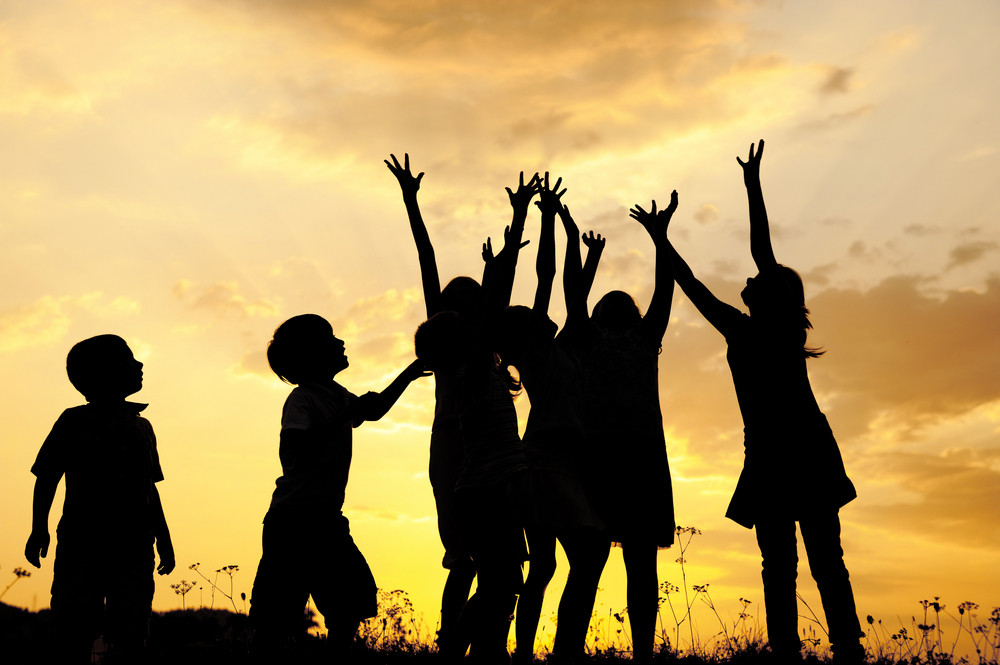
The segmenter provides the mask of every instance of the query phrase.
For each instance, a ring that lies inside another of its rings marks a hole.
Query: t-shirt
[[[153,484],[163,479],[151,423],[138,415],[148,405],[124,402],[116,405],[89,404],[68,409],[60,415],[41,447],[30,471],[38,478],[60,478],[65,475],[66,489],[62,515],[57,530],[60,538],[133,537],[144,539],[153,538],[154,526],[151,505]]]
[[[352,454],[352,424],[344,415],[347,408],[357,397],[338,383],[331,381],[324,383],[303,383],[292,390],[284,404],[281,421],[281,433],[297,430],[307,433],[308,437],[302,445],[294,446],[283,436],[278,449],[283,473],[277,480],[269,511],[303,510],[340,511],[343,506]]]

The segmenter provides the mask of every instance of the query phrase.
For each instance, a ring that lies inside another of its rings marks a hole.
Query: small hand
[[[50,541],[50,536],[48,532],[38,532],[32,531],[25,546],[25,556],[28,562],[37,568],[41,567],[40,557],[42,558],[46,557]]]
[[[488,237],[486,242],[482,245],[482,255],[484,262],[488,265],[510,250],[509,236],[511,232],[509,224],[504,231],[504,246],[496,256],[494,256],[491,241],[491,237]],[[531,240],[523,240],[520,244],[518,249],[522,248],[529,244]]]
[[[415,194],[419,190],[420,182],[425,173],[423,171],[414,177],[410,169],[408,153],[404,153],[404,164],[402,167],[393,153],[390,155],[392,163],[385,159],[384,162],[397,179],[404,194]]]
[[[656,233],[658,237],[666,235],[667,227],[672,217],[678,206],[678,195],[675,189],[671,194],[671,198],[668,207],[656,214],[655,227]]]
[[[160,575],[168,575],[175,569],[175,558],[172,544],[168,539],[164,544],[158,538],[155,545],[160,559],[160,563],[157,567],[157,573]]]
[[[545,172],[544,181],[539,191],[540,200],[536,202],[536,206],[544,213],[556,214],[562,206],[561,197],[567,191],[564,187],[560,192],[559,188],[562,182],[561,177],[557,180],[554,187],[550,187],[549,180],[549,172]]]
[[[755,156],[753,143],[750,144],[748,159],[744,163],[737,155],[737,160],[743,169],[744,181],[747,186],[759,184],[760,174],[760,165],[764,144],[763,139],[760,139]]]
[[[524,181],[524,171],[520,172],[518,190],[512,191],[509,187],[505,188],[510,200],[511,206],[517,211],[523,211],[525,214],[531,201],[535,194],[539,192],[541,185],[541,180],[537,171],[526,184]]]
[[[639,222],[646,230],[650,237],[655,239],[656,229],[656,225],[657,209],[655,200],[652,200],[651,210],[647,212],[638,204],[629,210],[629,216]]]
[[[582,235],[582,240],[584,244],[589,250],[587,251],[601,253],[604,249],[607,240],[599,234],[596,234],[591,230],[588,237],[586,233]]]
[[[433,372],[429,371],[421,360],[417,359],[410,363],[404,371],[407,378],[411,381],[413,381],[419,378],[432,376]]]

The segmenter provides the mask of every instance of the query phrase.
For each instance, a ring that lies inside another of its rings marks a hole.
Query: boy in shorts
[[[142,363],[136,360],[125,341],[116,335],[102,335],[81,341],[68,352],[67,371],[71,384],[85,396],[88,404],[67,409],[60,416],[42,445],[31,471],[35,476],[32,529],[25,548],[26,559],[37,568],[49,549],[48,516],[59,481],[65,474],[66,490],[62,516],[58,526],[52,593],[53,663],[90,663],[93,640],[102,633],[108,648],[108,658],[131,663],[144,650],[153,595],[154,542],[161,561],[156,572],[168,575],[175,567],[173,547],[155,483],[163,479],[151,424],[139,415],[147,405],[124,400],[142,388]]]

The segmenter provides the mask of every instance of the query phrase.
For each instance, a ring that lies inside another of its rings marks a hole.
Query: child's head
[[[414,345],[417,358],[422,361],[427,368],[435,372],[453,372],[465,363],[467,352],[470,347],[472,330],[468,323],[456,311],[441,311],[418,326],[414,336]]]
[[[138,392],[142,387],[142,363],[136,360],[124,339],[116,335],[106,334],[85,339],[73,346],[67,356],[66,367],[68,376],[73,386],[84,395],[88,402],[121,399]]]
[[[752,315],[784,319],[791,318],[801,320],[804,307],[804,287],[801,278],[796,271],[786,266],[778,264],[774,269],[768,270],[748,279],[746,286],[740,294]]]
[[[601,298],[594,307],[591,319],[601,329],[612,332],[621,332],[637,326],[642,320],[642,315],[633,298],[628,294],[622,291],[611,291]]]
[[[760,324],[767,326],[773,338],[794,340],[795,345],[802,343],[806,357],[816,357],[823,354],[821,350],[805,347],[806,331],[812,327],[804,301],[804,286],[801,278],[795,270],[780,264],[774,269],[765,271],[752,278],[748,278],[746,286],[740,295],[750,311],[751,318]]]
[[[332,326],[323,317],[313,314],[305,314],[290,318],[277,328],[267,348],[267,357],[270,366],[277,376],[287,383],[296,384],[309,381],[323,381],[331,379],[349,365],[344,343],[333,334]]]
[[[528,351],[539,348],[553,340],[558,327],[551,319],[525,306],[518,305],[507,307],[503,312],[499,320],[498,328],[494,334],[494,345],[498,353],[504,361],[520,368]]]
[[[473,314],[480,298],[481,286],[472,277],[460,276],[452,279],[441,291],[441,311],[454,311],[463,316],[469,316]]]

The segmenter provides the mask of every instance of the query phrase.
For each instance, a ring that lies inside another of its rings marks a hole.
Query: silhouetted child
[[[526,555],[520,509],[526,464],[511,393],[521,387],[498,361],[489,340],[500,315],[509,302],[527,209],[538,188],[537,174],[525,184],[522,172],[518,190],[507,190],[513,210],[513,220],[504,235],[504,248],[494,259],[489,239],[484,246],[485,269],[482,285],[482,303],[472,321],[452,311],[441,311],[420,325],[414,337],[418,357],[434,372],[461,378],[453,393],[457,398],[463,456],[455,487],[456,522],[462,540],[474,563],[478,580],[476,594],[464,605],[454,639],[441,652],[447,662],[459,662],[468,648],[471,661],[487,664],[508,664],[507,640],[511,617],[522,582],[522,565]]]
[[[173,548],[155,482],[163,480],[152,426],[138,414],[148,406],[124,400],[142,388],[142,363],[136,360],[124,339],[114,335],[102,335],[81,341],[70,350],[65,366],[72,385],[86,397],[87,404],[63,411],[42,446],[30,471],[37,477],[34,488],[32,530],[25,548],[26,559],[37,568],[49,549],[48,516],[59,480],[65,475],[66,489],[62,515],[58,527],[52,591],[53,663],[90,663],[93,641],[102,633],[108,648],[109,662],[134,662],[144,649],[154,592],[154,542],[161,561],[156,572],[169,575],[175,565]]]
[[[835,662],[862,662],[865,654],[858,640],[862,635],[840,540],[839,509],[857,496],[846,473],[838,445],[813,393],[805,361],[822,353],[805,345],[809,322],[801,279],[794,270],[777,263],[773,253],[759,176],[760,161],[764,143],[760,141],[756,156],[752,144],[747,162],[740,162],[749,199],[751,253],[760,273],[749,280],[741,295],[750,312],[749,316],[718,300],[693,274],[681,257],[670,247],[677,282],[705,318],[725,337],[728,347],[727,355],[745,428],[745,463],[726,515],[745,528],[755,528],[762,556],[762,569],[768,637],[772,651],[782,662],[798,659],[801,644],[797,629],[796,569],[797,565],[796,521],[801,529],[810,569],[819,589],[828,625]],[[666,230],[666,221],[656,215],[655,208],[649,214],[636,205],[632,216]]]
[[[303,612],[310,594],[325,620],[333,653],[340,656],[351,644],[360,621],[376,614],[376,585],[367,563],[350,535],[349,522],[342,512],[352,455],[352,429],[366,420],[379,420],[397,400],[410,382],[425,374],[415,360],[381,393],[367,393],[359,398],[333,379],[349,365],[344,343],[334,335],[331,325],[317,314],[303,314],[287,320],[276,329],[267,349],[268,362],[277,377],[296,386],[286,399],[282,413],[279,453],[282,469],[263,523],[262,554],[252,591],[250,618],[254,633],[254,655],[266,660],[287,656],[297,637],[304,633]]]
[[[428,472],[436,505],[439,536],[445,549],[442,564],[448,573],[441,601],[441,619],[437,639],[439,649],[447,653],[462,609],[467,601],[475,574],[475,567],[460,534],[456,519],[455,489],[463,455],[458,390],[461,385],[461,374],[455,371],[448,372],[438,368],[435,372],[435,409],[431,433]],[[384,162],[399,182],[413,237],[417,248],[427,318],[443,311],[453,311],[465,319],[474,319],[481,294],[480,284],[470,277],[454,277],[442,290],[440,283],[434,250],[417,202],[417,194],[423,174],[413,175],[407,153],[402,166],[393,154],[391,162]]]
[[[573,339],[587,319],[586,302],[582,290],[582,271],[578,230],[560,199],[565,190],[559,191],[560,179],[552,189],[547,172],[540,194],[541,230],[536,266],[538,280],[533,307],[513,306],[504,310],[494,336],[497,352],[516,369],[532,403],[523,440],[528,464],[528,495],[525,530],[529,552],[529,570],[517,606],[515,663],[530,664],[544,593],[556,569],[555,551],[557,539],[565,551],[570,568],[559,606],[553,654],[562,663],[576,662],[583,654],[597,588],[610,548],[602,524],[585,487],[586,467],[594,462],[584,430],[582,372],[574,352]],[[547,314],[555,268],[555,217],[559,213],[568,236],[563,281],[568,319],[557,336],[557,327]]]
[[[669,320],[674,282],[663,241],[647,227],[655,247],[654,291],[645,316],[632,297],[623,291],[610,291],[594,305],[589,327],[577,345],[577,354],[586,374],[586,416],[591,449],[597,451],[601,475],[593,480],[598,505],[610,539],[621,546],[627,577],[627,599],[632,633],[633,659],[647,663],[652,657],[658,600],[657,551],[672,545],[676,533],[671,481],[659,399],[658,362],[661,345]],[[672,213],[675,205],[664,212]]]

